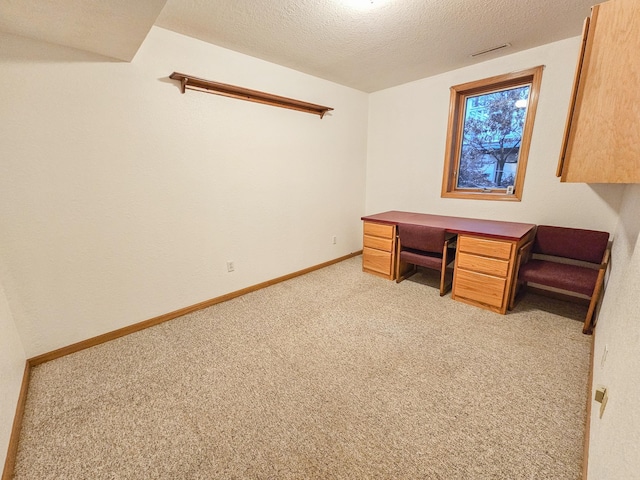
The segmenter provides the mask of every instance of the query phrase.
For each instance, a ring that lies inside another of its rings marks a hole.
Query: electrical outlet
[[[602,418],[608,401],[608,394],[606,391],[602,402],[600,408],[599,413],[599,417]]]
[[[233,261],[227,261],[227,271],[229,272],[233,272],[235,270],[234,263]]]
[[[600,386],[596,389],[595,396],[595,401],[600,403],[599,416],[602,419],[608,400],[608,388]]]

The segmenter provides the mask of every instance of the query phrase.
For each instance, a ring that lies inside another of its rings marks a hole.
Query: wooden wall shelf
[[[169,78],[180,81],[183,94],[187,89],[205,92],[253,102],[265,104],[310,113],[319,115],[321,119],[329,111],[334,110],[332,108],[258,91],[232,85],[207,80],[176,72],[173,72]]]

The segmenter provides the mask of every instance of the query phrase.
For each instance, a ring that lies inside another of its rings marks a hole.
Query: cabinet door
[[[364,247],[363,250],[363,270],[380,274],[391,279],[393,272],[393,264],[392,260],[393,258],[390,252],[385,252],[380,250]]]
[[[456,273],[456,296],[476,302],[491,307],[497,311],[501,311],[504,303],[507,279],[470,271],[460,269]]]
[[[590,17],[587,17],[584,22],[583,26],[581,46],[579,57],[574,76],[573,85],[569,109],[566,121],[560,156],[556,173],[556,177],[561,177],[563,173],[565,164],[565,160],[567,152],[569,136],[575,112],[575,108],[578,90],[578,86],[584,62],[586,46],[588,37],[588,33],[590,25]]]
[[[384,238],[376,237],[365,235],[363,239],[363,246],[388,252],[392,252],[393,246],[393,240]]]
[[[460,235],[458,238],[458,250],[462,252],[507,260],[511,259],[512,248],[512,244],[508,242],[483,238],[473,237],[465,235]]]
[[[465,253],[460,252],[458,256],[458,268],[477,272],[500,277],[505,278],[508,276],[509,262],[508,260],[503,260]]]
[[[363,228],[364,235],[389,239],[393,239],[395,233],[395,229],[394,225],[382,224],[375,223],[371,222],[365,222]]]
[[[587,35],[583,60],[577,81],[575,99],[571,107],[573,112],[567,123],[566,149],[561,159],[561,181],[593,183],[640,183],[640,129],[638,123],[640,116],[640,38],[640,2],[636,0],[611,0],[593,7]]]

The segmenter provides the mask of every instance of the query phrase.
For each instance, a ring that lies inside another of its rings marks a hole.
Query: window
[[[522,194],[527,160],[542,75],[543,65],[528,70],[494,77],[451,87],[450,110],[442,191],[442,197],[520,201]]]

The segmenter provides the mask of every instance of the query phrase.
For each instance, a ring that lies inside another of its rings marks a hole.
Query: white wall
[[[22,381],[26,359],[22,344],[10,310],[3,286],[0,282],[0,471],[2,470],[5,460]]]
[[[640,409],[637,404],[640,397],[640,306],[638,299],[640,285],[640,185],[628,185],[626,189],[612,251],[611,271],[606,295],[603,300],[595,335],[593,387],[604,386],[608,389],[609,398],[603,417],[599,418],[600,404],[592,401],[588,479],[592,480],[611,479],[640,479]],[[605,346],[609,352],[604,356]]]
[[[131,64],[116,62],[87,53],[9,35],[0,37],[0,149],[0,251],[20,301],[9,302],[28,357],[32,356],[348,254],[361,248],[361,216],[364,211],[368,95],[348,88],[154,27]],[[180,93],[177,83],[167,78],[173,71],[335,107],[323,120],[314,115],[197,92]],[[226,260],[235,261],[235,273],[226,273]]]
[[[401,210],[542,224],[551,224],[614,231],[621,197],[621,189],[615,186],[575,184],[561,184],[555,175],[578,52],[580,39],[573,38],[514,54],[371,94],[370,98],[369,119],[366,207],[367,214],[390,210]],[[522,202],[510,202],[440,198],[451,86],[533,67],[545,65],[526,174]]]

